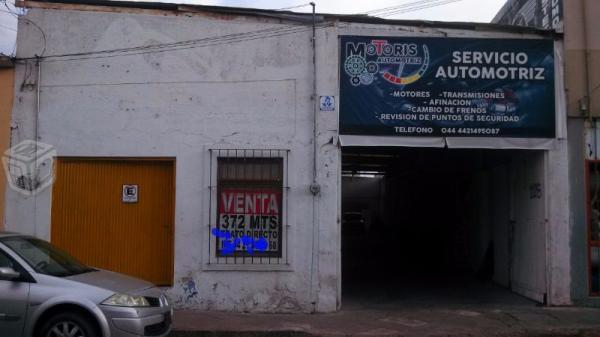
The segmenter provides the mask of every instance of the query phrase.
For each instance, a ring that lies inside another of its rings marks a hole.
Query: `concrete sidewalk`
[[[527,308],[523,307],[442,309],[440,308],[385,311],[373,310],[347,310],[330,314],[238,314],[219,312],[191,311],[177,311],[174,320],[174,337],[185,336],[275,336],[279,337],[290,336],[408,336],[448,337],[456,336],[600,336],[600,309],[590,308],[548,308],[531,306]]]
[[[342,311],[329,314],[251,314],[181,310],[176,312],[174,319],[174,336],[252,337],[319,336],[329,337],[356,336],[368,337],[373,336],[394,337],[399,336],[414,337],[517,336],[596,336],[600,337],[600,308],[545,307],[488,282],[461,279],[440,281],[433,278],[428,285],[426,281],[399,284],[394,280],[387,284],[382,280],[370,284],[362,282],[355,287],[347,286],[343,296]]]

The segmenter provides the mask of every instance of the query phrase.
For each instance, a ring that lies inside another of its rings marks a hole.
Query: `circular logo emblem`
[[[361,74],[365,71],[366,63],[365,59],[358,55],[352,55],[347,58],[345,62],[345,70],[349,75],[353,76],[357,76]]]

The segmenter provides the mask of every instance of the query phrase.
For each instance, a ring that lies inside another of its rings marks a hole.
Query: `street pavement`
[[[212,336],[218,337],[235,336],[243,337],[273,336],[322,336],[326,337],[357,336],[383,336],[387,337],[406,336],[448,337],[485,336],[600,336],[600,309],[588,308],[561,308],[532,307],[528,308],[487,308],[478,310],[473,308],[455,309],[434,308],[430,309],[382,311],[372,310],[345,310],[329,314],[236,314],[221,312],[191,311],[178,311],[175,316],[173,337]]]
[[[446,288],[416,287],[362,287],[363,291],[347,291],[343,296],[342,311],[325,314],[263,314],[184,310],[175,311],[173,337],[193,337],[200,336],[223,337],[302,337],[306,336],[341,337],[353,336],[362,337],[376,336],[391,337],[401,336],[412,337],[521,336],[571,336],[600,337],[600,308],[554,307],[544,307],[504,289],[487,283],[474,283],[464,287],[450,285]],[[390,293],[388,289],[400,289]]]

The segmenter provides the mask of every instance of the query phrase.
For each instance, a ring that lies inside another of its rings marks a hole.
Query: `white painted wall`
[[[316,262],[311,255],[313,242],[312,197],[307,188],[312,181],[312,133],[313,127],[311,38],[309,30],[293,35],[208,47],[158,53],[83,60],[47,60],[42,63],[38,140],[53,145],[60,156],[148,157],[159,156],[176,157],[175,274],[174,286],[169,292],[177,307],[240,311],[313,311],[313,298],[320,296],[318,311],[336,310],[337,286],[335,282],[324,285],[311,278]],[[208,241],[208,195],[209,148],[289,149],[289,247],[291,266],[284,266],[285,271],[209,271],[204,253]],[[187,40],[283,26],[273,22],[260,22],[244,18],[221,20],[213,18],[31,9],[26,17],[42,26],[47,36],[47,55]],[[47,189],[33,199],[8,191],[7,228],[49,238],[51,189]],[[319,225],[335,228],[338,205],[338,150],[323,137],[319,144],[323,191],[317,201]],[[26,75],[25,65],[17,66],[16,100],[14,111],[12,143],[34,138],[36,91],[20,91],[20,84]],[[36,31],[21,22],[18,56],[25,57],[38,53],[39,41],[27,38]],[[334,281],[337,274],[336,259],[320,261],[319,266]],[[324,242],[325,251],[338,252],[334,235]],[[191,282],[195,285],[199,295],[192,296],[183,289]],[[35,82],[37,68],[33,67],[30,79]],[[335,129],[335,124],[324,129]]]
[[[512,234],[511,287],[515,291],[540,302],[544,300],[546,289],[546,209],[544,193],[547,187],[545,180],[545,152],[532,152],[518,155],[511,164],[511,216],[513,223]],[[538,185],[540,189],[539,194],[531,189],[537,190]]]
[[[569,206],[570,195],[569,162],[568,144],[566,140],[558,141],[556,148],[552,151],[548,151],[545,161],[546,171],[546,187],[544,196],[546,204],[546,254],[548,301],[549,305],[569,305],[573,303],[571,293],[572,286],[571,267],[571,250],[576,248],[571,245],[572,229],[574,224],[570,222],[571,210]],[[574,245],[584,245],[587,243],[575,241]]]
[[[36,90],[20,89],[23,82],[37,83],[37,67],[17,64],[13,118],[12,144],[35,137],[37,124],[38,140],[53,145],[60,156],[176,157],[175,268],[174,287],[168,291],[178,307],[238,311],[290,312],[333,311],[341,306],[340,264],[340,223],[341,201],[340,151],[337,145],[338,112],[317,112],[317,180],[321,186],[321,194],[314,199],[307,189],[312,181],[313,119],[311,30],[300,33],[228,44],[166,52],[81,60],[46,60],[42,62],[39,118],[36,123]],[[209,148],[281,148],[290,149],[288,235],[291,266],[270,271],[210,270],[206,264]],[[26,15],[46,32],[46,55],[118,48],[195,39],[283,26],[292,23],[248,17],[217,18],[198,15],[160,15],[32,9]],[[515,37],[508,33],[399,26],[343,23],[317,31],[317,94],[339,96],[339,34],[415,36]],[[51,188],[34,197],[24,197],[9,190],[7,194],[6,228],[49,238]],[[29,57],[40,53],[41,41],[34,27],[20,21],[17,57]],[[552,246],[562,253],[568,238],[558,224]],[[183,287],[192,281],[199,294],[191,297]],[[567,214],[566,205],[557,204],[554,219]],[[564,151],[551,154],[551,163],[564,159]],[[557,296],[568,298],[562,283],[557,289]],[[563,167],[557,166],[553,176],[564,177]],[[557,260],[556,268],[565,268],[564,261]]]

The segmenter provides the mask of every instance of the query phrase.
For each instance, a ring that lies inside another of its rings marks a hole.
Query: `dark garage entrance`
[[[348,147],[343,149],[342,174],[342,297],[344,308],[369,302],[375,306],[400,302],[426,306],[439,304],[441,300],[449,304],[470,304],[484,303],[530,305],[534,303],[512,293],[509,289],[542,303],[545,297],[545,247],[543,187],[544,183],[544,151],[426,148]]]

